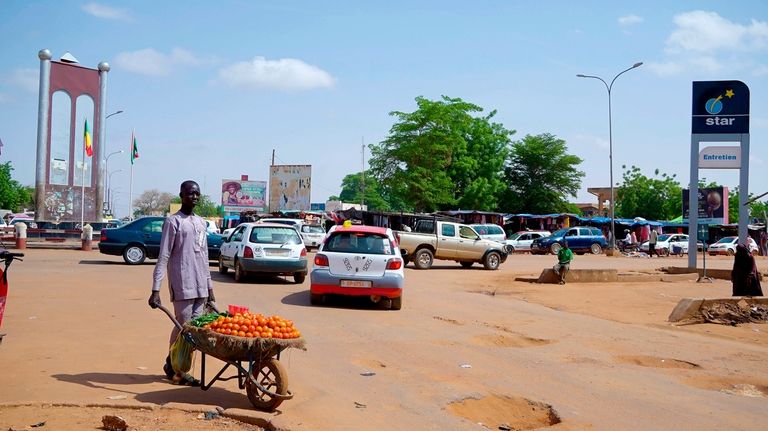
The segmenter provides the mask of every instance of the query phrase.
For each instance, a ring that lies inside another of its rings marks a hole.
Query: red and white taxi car
[[[375,303],[387,298],[391,301],[391,309],[401,310],[404,279],[403,260],[397,243],[390,228],[357,225],[333,226],[314,259],[314,266],[310,274],[311,285],[310,290],[310,301],[314,306],[322,303],[326,295],[369,296]]]

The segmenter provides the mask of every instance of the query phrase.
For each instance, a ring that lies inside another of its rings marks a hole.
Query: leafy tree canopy
[[[623,164],[622,169],[624,170],[621,183],[617,193],[616,206],[615,212],[617,217],[624,218],[642,217],[649,220],[670,220],[680,215],[682,211],[682,189],[674,174],[670,176],[655,169],[653,178],[643,175],[640,169],[634,165],[630,168]]]
[[[366,173],[364,184],[365,191],[364,196],[364,202],[369,211],[390,211],[391,209],[389,204],[382,195],[380,183],[374,177]],[[362,173],[351,174],[346,175],[342,181],[342,190],[339,197],[341,201],[351,203],[360,203],[363,189]]]
[[[396,111],[389,113],[398,119],[390,130],[389,136],[381,143],[369,146],[372,156],[370,160],[371,172],[380,182],[381,192],[394,210],[429,212],[445,208],[463,207],[484,210],[496,209],[498,195],[504,187],[500,177],[507,152],[509,137],[515,131],[509,131],[501,125],[490,121],[497,112],[493,111],[485,116],[475,116],[484,109],[461,99],[444,96],[438,102],[421,97],[416,98],[417,110],[410,113]]]
[[[0,164],[0,208],[10,210],[14,212],[21,212],[25,207],[29,208],[33,207],[32,200],[34,193],[34,188],[20,185],[20,183],[12,178],[12,174],[13,168],[10,162]]]
[[[197,205],[194,210],[194,213],[202,217],[208,218],[209,217],[218,217],[222,216],[223,212],[223,207],[219,205],[212,201],[208,195],[201,195]],[[180,204],[182,199],[178,196],[174,196],[168,203],[175,203]]]
[[[547,133],[533,136],[529,135],[511,145],[507,165],[504,170],[504,179],[508,188],[504,191],[500,207],[503,211],[516,213],[520,212],[544,214],[573,210],[573,206],[569,204],[567,196],[576,196],[585,173],[577,169],[582,159],[567,152],[566,141]]]

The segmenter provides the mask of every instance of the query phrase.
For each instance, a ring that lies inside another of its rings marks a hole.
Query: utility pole
[[[365,184],[365,152],[364,135],[361,142],[361,186],[362,190],[361,199],[361,212],[363,209],[364,204]]]
[[[272,152],[271,166],[274,166],[275,160],[275,149],[273,149]]]

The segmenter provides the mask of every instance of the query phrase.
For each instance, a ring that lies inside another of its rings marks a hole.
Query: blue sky
[[[141,157],[134,167],[133,195],[155,188],[175,194],[181,180],[197,179],[205,193],[218,200],[221,180],[246,174],[253,180],[267,180],[272,149],[278,164],[312,164],[314,203],[339,193],[343,176],[361,170],[361,146],[385,139],[394,121],[389,112],[415,110],[414,97],[458,97],[498,113],[495,118],[520,139],[527,134],[551,133],[566,140],[570,152],[584,159],[585,178],[576,202],[597,202],[585,189],[609,184],[607,92],[598,80],[576,78],[576,74],[598,75],[607,80],[639,60],[645,64],[619,77],[612,90],[614,178],[619,181],[623,165],[637,165],[648,176],[657,168],[688,184],[691,122],[691,81],[741,79],[751,88],[751,192],[768,192],[768,5],[765,1],[528,2],[494,1],[351,2],[259,1],[117,2],[0,0],[0,138],[4,144],[0,162],[13,161],[14,177],[25,184],[34,185],[39,49],[49,49],[56,59],[69,50],[84,66],[95,68],[100,61],[109,61],[108,113],[125,110],[107,121],[107,152],[125,148],[126,153],[111,157],[109,167],[116,192],[118,216],[127,214],[130,164],[127,151],[132,129],[136,130]],[[738,185],[737,170],[705,170],[699,175],[730,187]]]

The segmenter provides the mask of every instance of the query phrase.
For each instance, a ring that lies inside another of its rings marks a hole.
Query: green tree
[[[582,159],[567,152],[566,142],[550,134],[528,135],[521,140],[512,143],[504,176],[507,188],[502,194],[500,210],[515,213],[523,212],[542,214],[571,211],[575,208],[569,204],[567,196],[576,196],[585,173],[577,169]]]
[[[364,198],[364,202],[369,211],[390,211],[390,205],[383,197],[380,184],[374,177],[366,172],[364,185],[365,189]],[[347,174],[342,181],[342,190],[339,197],[341,201],[351,203],[360,203],[362,194],[363,185],[360,179],[363,177],[361,173]]]
[[[737,186],[729,190],[728,205],[729,219],[729,223],[738,223],[740,208],[739,204],[740,194],[739,186]],[[768,202],[763,202],[756,200],[749,204],[748,204],[750,219],[755,218],[765,220],[768,213]],[[755,194],[749,193],[748,201],[754,198]]]
[[[624,170],[621,183],[616,196],[616,216],[622,218],[631,218],[640,217],[650,220],[670,220],[680,215],[682,211],[682,189],[674,174],[670,176],[665,173],[661,173],[657,168],[654,172],[654,177],[650,178],[642,174],[640,169],[634,165],[629,168],[623,165]]]
[[[18,212],[22,210],[26,207],[31,208],[32,200],[34,193],[34,188],[23,186],[17,181],[12,178],[12,171],[14,170],[10,162],[0,164],[0,208],[10,210],[14,212]]]
[[[484,109],[461,99],[444,96],[437,102],[420,97],[416,98],[417,109],[410,113],[396,111],[389,113],[398,119],[390,130],[389,136],[381,143],[369,146],[372,154],[370,161],[372,175],[379,180],[381,193],[392,209],[397,210],[428,212],[458,205],[465,208],[482,209],[495,209],[497,196],[504,187],[499,177],[502,171],[509,137],[514,132],[490,121],[497,112],[493,111],[485,116],[475,116]]]

